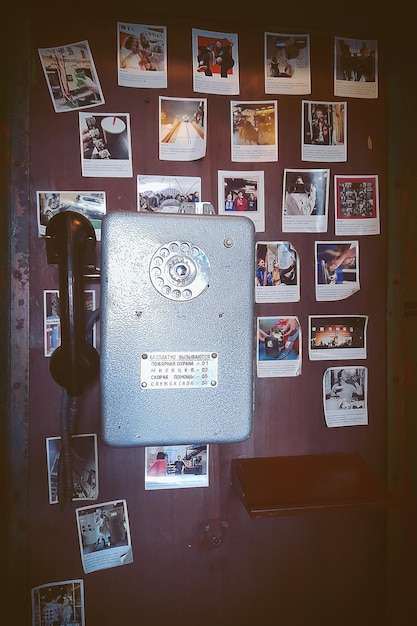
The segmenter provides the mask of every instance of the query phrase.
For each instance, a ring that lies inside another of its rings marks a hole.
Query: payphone
[[[89,266],[84,257],[95,241],[94,230],[83,215],[68,211],[53,217],[47,228],[48,262],[59,264],[62,335],[62,344],[51,357],[51,375],[65,389],[70,398],[79,396],[100,371],[101,434],[105,443],[114,446],[141,446],[186,443],[216,443],[242,441],[250,436],[253,422],[255,339],[254,301],[254,279],[255,229],[252,221],[245,216],[220,216],[204,212],[200,214],[183,210],[179,215],[122,211],[107,214],[103,219],[101,237],[101,280],[99,368],[97,351],[86,343],[82,316],[83,298],[82,281],[84,269]]]
[[[254,308],[254,225],[247,217],[188,214],[168,214],[123,212],[107,214],[102,226],[100,375],[102,430],[103,440],[110,445],[129,446],[158,444],[231,442],[245,440],[251,433],[253,416]]]

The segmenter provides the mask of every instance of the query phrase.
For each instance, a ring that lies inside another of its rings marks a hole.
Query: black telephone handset
[[[47,224],[46,233],[47,259],[48,264],[57,264],[59,273],[60,318],[61,326],[61,345],[54,350],[50,358],[50,371],[53,379],[66,390],[69,397],[77,397],[83,394],[84,388],[93,382],[99,371],[99,353],[88,341],[86,335],[86,323],[83,280],[86,269],[93,266],[87,262],[88,255],[93,256],[96,244],[96,238],[93,224],[80,213],[68,210],[54,215]]]

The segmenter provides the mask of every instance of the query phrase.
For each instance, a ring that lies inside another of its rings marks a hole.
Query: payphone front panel
[[[169,445],[179,443],[215,443],[244,441],[252,432],[255,343],[254,302],[255,232],[253,222],[245,216],[186,215],[122,212],[106,215],[102,225],[100,378],[101,394],[102,436],[107,444],[117,446]]]

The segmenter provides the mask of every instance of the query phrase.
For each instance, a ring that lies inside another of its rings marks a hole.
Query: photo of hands
[[[259,377],[288,376],[298,376],[301,372],[301,328],[298,318],[294,316],[281,317],[261,317],[257,319],[257,369]]]

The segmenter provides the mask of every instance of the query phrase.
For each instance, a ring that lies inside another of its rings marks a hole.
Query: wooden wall
[[[143,14],[139,9],[121,13],[90,6],[82,20],[68,8],[62,15],[32,16],[30,38],[29,152],[27,178],[29,201],[21,203],[27,219],[29,253],[26,268],[30,271],[28,448],[27,465],[27,547],[20,605],[14,608],[30,623],[30,588],[49,582],[78,578],[84,579],[86,623],[91,626],[169,621],[173,626],[194,619],[201,625],[230,623],[260,624],[267,620],[291,626],[312,624],[367,625],[385,623],[386,512],[365,510],[252,520],[231,487],[231,459],[239,457],[281,456],[357,451],[383,480],[386,472],[386,278],[383,261],[387,250],[387,115],[386,50],[380,41],[379,99],[375,100],[348,99],[348,162],[331,164],[329,232],[320,234],[293,233],[290,237],[301,258],[301,300],[297,304],[256,304],[256,315],[298,315],[304,334],[302,375],[294,378],[257,378],[253,435],[243,443],[210,446],[210,487],[197,489],[144,491],[144,448],[110,448],[99,442],[100,502],[123,498],[127,500],[134,558],[133,564],[83,575],[73,505],[65,511],[48,503],[45,438],[58,435],[61,389],[52,381],[43,351],[43,290],[58,288],[57,268],[47,265],[45,241],[37,236],[36,190],[105,189],[109,211],[136,210],[136,174],[189,175],[202,177],[202,197],[217,204],[217,170],[240,168],[230,161],[229,96],[208,95],[208,141],[206,158],[195,162],[170,162],[158,160],[158,90],[118,88],[116,68],[116,21],[167,25],[168,33],[168,87],[161,95],[194,98],[190,65],[192,28],[239,33],[241,100],[276,99],[263,93],[263,32],[285,32],[279,17],[265,21],[222,21],[220,13],[196,19],[188,15]],[[77,113],[54,114],[36,49],[79,41],[88,39],[106,99],[104,110],[131,113],[133,179],[81,178]],[[334,238],[333,174],[379,174],[381,235],[361,237],[361,290],[345,301],[316,303],[312,276],[314,240]],[[368,314],[367,361],[357,363],[369,367],[368,426],[326,428],[323,414],[321,384],[327,362],[308,361],[307,330],[308,314]],[[301,100],[300,96],[279,96],[279,162],[246,164],[244,168],[265,170],[266,228],[257,239],[282,239],[280,211],[283,169],[314,167],[301,161]],[[333,35],[373,38],[377,33],[322,30],[317,23],[311,34],[312,94],[304,99],[333,100]],[[99,389],[98,382],[82,398],[78,432],[100,432]],[[221,545],[214,545],[204,529],[208,523],[212,531],[225,533]],[[289,32],[307,32],[288,21]]]

